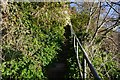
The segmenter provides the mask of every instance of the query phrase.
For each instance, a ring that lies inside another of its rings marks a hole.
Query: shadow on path
[[[66,74],[68,74],[67,71],[68,73],[67,69],[68,70],[67,60],[68,58],[68,54],[72,53],[70,51],[71,43],[70,45],[70,40],[71,32],[70,34],[71,30],[70,32],[70,27],[68,24],[65,28],[65,30],[64,37],[65,35],[64,45],[63,43],[61,49],[63,50],[60,52],[59,53],[57,56],[57,60],[55,60],[50,64],[47,66],[46,67],[46,75],[48,78],[48,80],[66,80],[65,77]]]

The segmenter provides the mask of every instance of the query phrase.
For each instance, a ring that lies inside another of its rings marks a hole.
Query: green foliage
[[[81,13],[77,13],[71,16],[71,22],[75,31],[75,33],[76,33],[78,37],[81,42],[85,42],[83,41],[90,39],[88,38],[89,34],[90,33],[86,33],[86,27],[85,27],[88,23],[89,17],[87,13],[83,12]]]
[[[0,69],[2,72],[2,78],[6,80],[8,79],[17,80],[29,80],[27,79],[34,80],[43,80],[47,79],[45,75],[42,73],[44,73],[43,68],[44,67],[50,63],[53,59],[57,58],[56,56],[61,50],[61,46],[64,41],[64,27],[66,24],[68,17],[69,19],[69,14],[67,14],[63,11],[68,11],[68,7],[65,6],[65,3],[30,3],[26,2],[22,3],[18,3],[14,2],[15,3],[9,3],[7,8],[6,11],[2,12],[7,15],[3,19],[2,29],[3,28],[5,28],[5,33],[7,34],[4,34],[2,39],[3,43],[1,46],[2,46],[3,53],[2,54],[5,60],[3,60]],[[101,35],[100,37],[96,37],[94,41],[94,45],[93,46],[88,48],[88,46],[86,51],[89,53],[90,59],[101,78],[105,80],[108,79],[115,80],[120,79],[120,73],[119,64],[114,58],[113,60],[114,55],[110,52],[107,53],[103,50],[101,48],[101,42],[102,40]],[[88,24],[89,18],[90,18],[89,14],[83,11],[83,12],[79,13],[71,14],[71,22],[76,33],[82,44],[86,49],[86,44],[88,44],[91,40],[93,33],[94,29],[93,28],[88,30],[88,32],[86,32],[86,27]],[[69,54],[69,58],[67,59],[68,63],[68,74],[66,75],[66,79],[71,79],[78,80],[80,79],[79,70],[77,63],[75,54],[73,50],[73,47],[69,46],[72,49],[68,52]],[[88,68],[87,69],[88,74],[87,78],[88,78],[92,80],[93,78]],[[83,56],[81,51],[79,51],[79,55],[81,63],[83,64],[82,62],[82,58]],[[94,20],[91,19],[93,21],[91,21],[93,24]],[[96,27],[93,25],[91,24],[92,27]]]
[[[75,32],[77,35],[80,41],[82,42],[86,41],[84,40],[88,38],[86,36],[89,34],[85,32],[86,30],[84,26],[86,26],[88,21],[89,16],[85,13],[84,12],[80,14],[78,13],[71,15],[71,21],[73,28],[75,31]],[[68,73],[67,77],[66,75],[67,79],[74,80],[80,80],[81,79],[80,74],[79,67],[78,69],[78,64],[76,58],[76,53],[74,52],[73,43],[72,41],[70,48],[70,52],[68,52],[69,54],[68,53],[69,58],[67,59],[68,63]],[[83,56],[81,51],[79,48],[79,55],[81,64],[84,64],[82,63],[83,59]],[[82,70],[81,71],[82,73]]]
[[[93,61],[92,61],[94,65],[94,66],[96,69],[101,78],[105,80],[108,79],[114,79],[115,80],[120,78],[119,72],[119,68],[117,66],[118,64],[113,58],[114,55],[112,53],[100,52],[98,53],[94,56],[94,57]]]
[[[24,79],[40,79],[44,77],[42,72],[41,69],[42,71],[40,64],[40,62],[38,61],[36,61],[30,57],[23,57],[21,58],[17,59],[19,60],[13,60],[5,62],[2,64],[2,70],[3,74],[2,75],[3,79],[6,79],[4,80],[9,79],[21,79],[19,80]]]
[[[60,48],[64,38],[64,28],[65,24],[66,16],[62,11],[67,10],[67,8],[63,8],[61,7],[65,4],[63,3],[19,3],[13,2],[15,3],[9,3],[7,8],[6,10],[7,14],[7,18],[6,23],[2,23],[5,24],[7,24],[7,28],[6,31],[8,35],[2,40],[4,40],[3,43],[2,48],[4,52],[3,51],[3,56],[5,56],[5,61],[2,62],[2,66],[1,71],[2,69],[2,75],[3,79],[15,79],[19,80],[24,79],[28,79],[32,80],[37,79],[41,80],[46,78],[45,77],[43,74],[42,68],[50,63],[52,59],[56,58],[56,54],[58,54],[57,50],[61,50]],[[1,27],[5,27],[4,25]]]
[[[119,70],[120,70],[118,66],[119,66],[119,62],[115,59],[117,59],[116,55],[118,55],[118,53],[116,54],[111,53],[110,50],[107,50],[106,45],[102,46],[105,42],[102,41],[104,41],[103,38],[105,36],[101,35],[97,36],[94,41],[93,43],[94,43],[93,45],[89,46],[89,45],[91,41],[92,36],[93,38],[93,32],[96,27],[95,25],[94,27],[94,20],[91,20],[91,25],[88,26],[90,27],[87,33],[86,31],[86,27],[88,24],[89,18],[90,16],[86,13],[84,11],[81,13],[77,13],[73,15],[72,14],[71,20],[73,27],[80,41],[85,48],[85,49],[87,52],[91,61],[99,75],[103,80],[118,80],[120,79],[120,75],[118,74],[120,74]],[[70,70],[71,72],[69,76],[76,80],[79,79],[80,79],[79,73],[78,66],[75,61],[75,57],[74,59],[73,57],[69,59],[70,67],[73,70]],[[91,72],[87,66],[87,79],[93,80],[94,78]],[[80,55],[81,54],[82,54],[83,53],[79,51],[80,52],[79,56],[81,60],[81,57],[83,57],[83,55]],[[82,60],[79,61],[81,61],[81,65],[82,64]],[[77,75],[75,76],[72,75]],[[91,28],[92,26],[92,30]],[[102,48],[103,47],[105,48]]]
[[[68,59],[68,64],[69,68],[68,69],[68,73],[66,77],[68,79],[79,80],[80,78],[79,70],[78,65],[76,61],[76,56],[73,56]],[[72,53],[71,52],[71,54],[72,54]]]

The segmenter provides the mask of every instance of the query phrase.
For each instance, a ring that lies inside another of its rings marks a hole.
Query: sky
[[[114,2],[118,2],[120,0],[70,0],[68,1],[75,2],[84,2],[82,1],[87,2],[101,2],[99,1],[103,2],[108,1]]]
[[[112,18],[116,18],[120,16],[120,14],[116,13],[113,9],[111,9],[108,15],[108,16]],[[106,12],[102,13],[100,16],[104,18],[104,17],[107,13],[107,11],[108,11],[110,7],[108,6],[103,7],[105,8]],[[119,12],[120,12],[119,9],[120,11],[120,6],[118,5],[113,5],[114,8]],[[105,24],[106,28],[109,28],[110,25],[114,24],[114,22],[110,23],[112,22],[107,22],[109,23]],[[113,29],[116,30],[118,32],[120,32],[120,25],[115,28]],[[75,7],[78,8],[78,6],[76,4],[72,3],[70,5],[71,7]],[[106,5],[108,4],[104,2],[104,5]],[[75,0],[71,0],[73,1]],[[119,2],[120,4],[120,1]],[[81,1],[81,3],[82,3],[82,2]],[[108,24],[109,24],[109,25],[108,26]]]

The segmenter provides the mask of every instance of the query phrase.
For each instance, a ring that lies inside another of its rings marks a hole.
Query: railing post
[[[86,79],[86,61],[88,65],[88,66],[90,69],[90,70],[92,73],[95,79],[96,80],[101,80],[101,79],[94,68],[90,60],[89,59],[87,54],[85,50],[81,44],[74,31],[72,28],[72,24],[71,26],[71,35],[73,39],[74,44],[73,42],[75,52],[76,54],[78,66],[79,66],[81,79],[84,80]],[[82,52],[83,52],[83,65],[80,64],[79,55],[78,54],[79,50],[78,52],[78,47],[80,47]],[[81,72],[81,67],[83,70],[83,72]],[[77,43],[76,44],[76,42],[77,42]]]
[[[75,47],[75,35],[74,37],[74,49]]]
[[[86,78],[86,61],[84,53],[83,55],[83,80],[87,79]]]
[[[82,80],[83,78],[83,76],[81,70],[81,66],[78,53],[79,53],[78,44],[78,43],[77,41],[76,53],[77,60],[79,68],[80,76]]]

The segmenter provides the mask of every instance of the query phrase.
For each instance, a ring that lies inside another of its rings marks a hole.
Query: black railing
[[[74,31],[72,27],[72,25],[70,25],[71,31],[71,36],[73,40],[74,48],[76,55],[78,65],[80,72],[81,79],[85,80],[86,78],[86,72],[87,74],[86,69],[86,64],[88,64],[88,66],[95,79],[96,80],[101,80],[101,79],[94,68],[89,58],[88,57],[87,53],[81,44]],[[79,53],[78,55],[79,52],[79,48],[82,52],[83,54],[83,65],[81,65],[79,57]],[[81,70],[82,68],[82,72]]]

